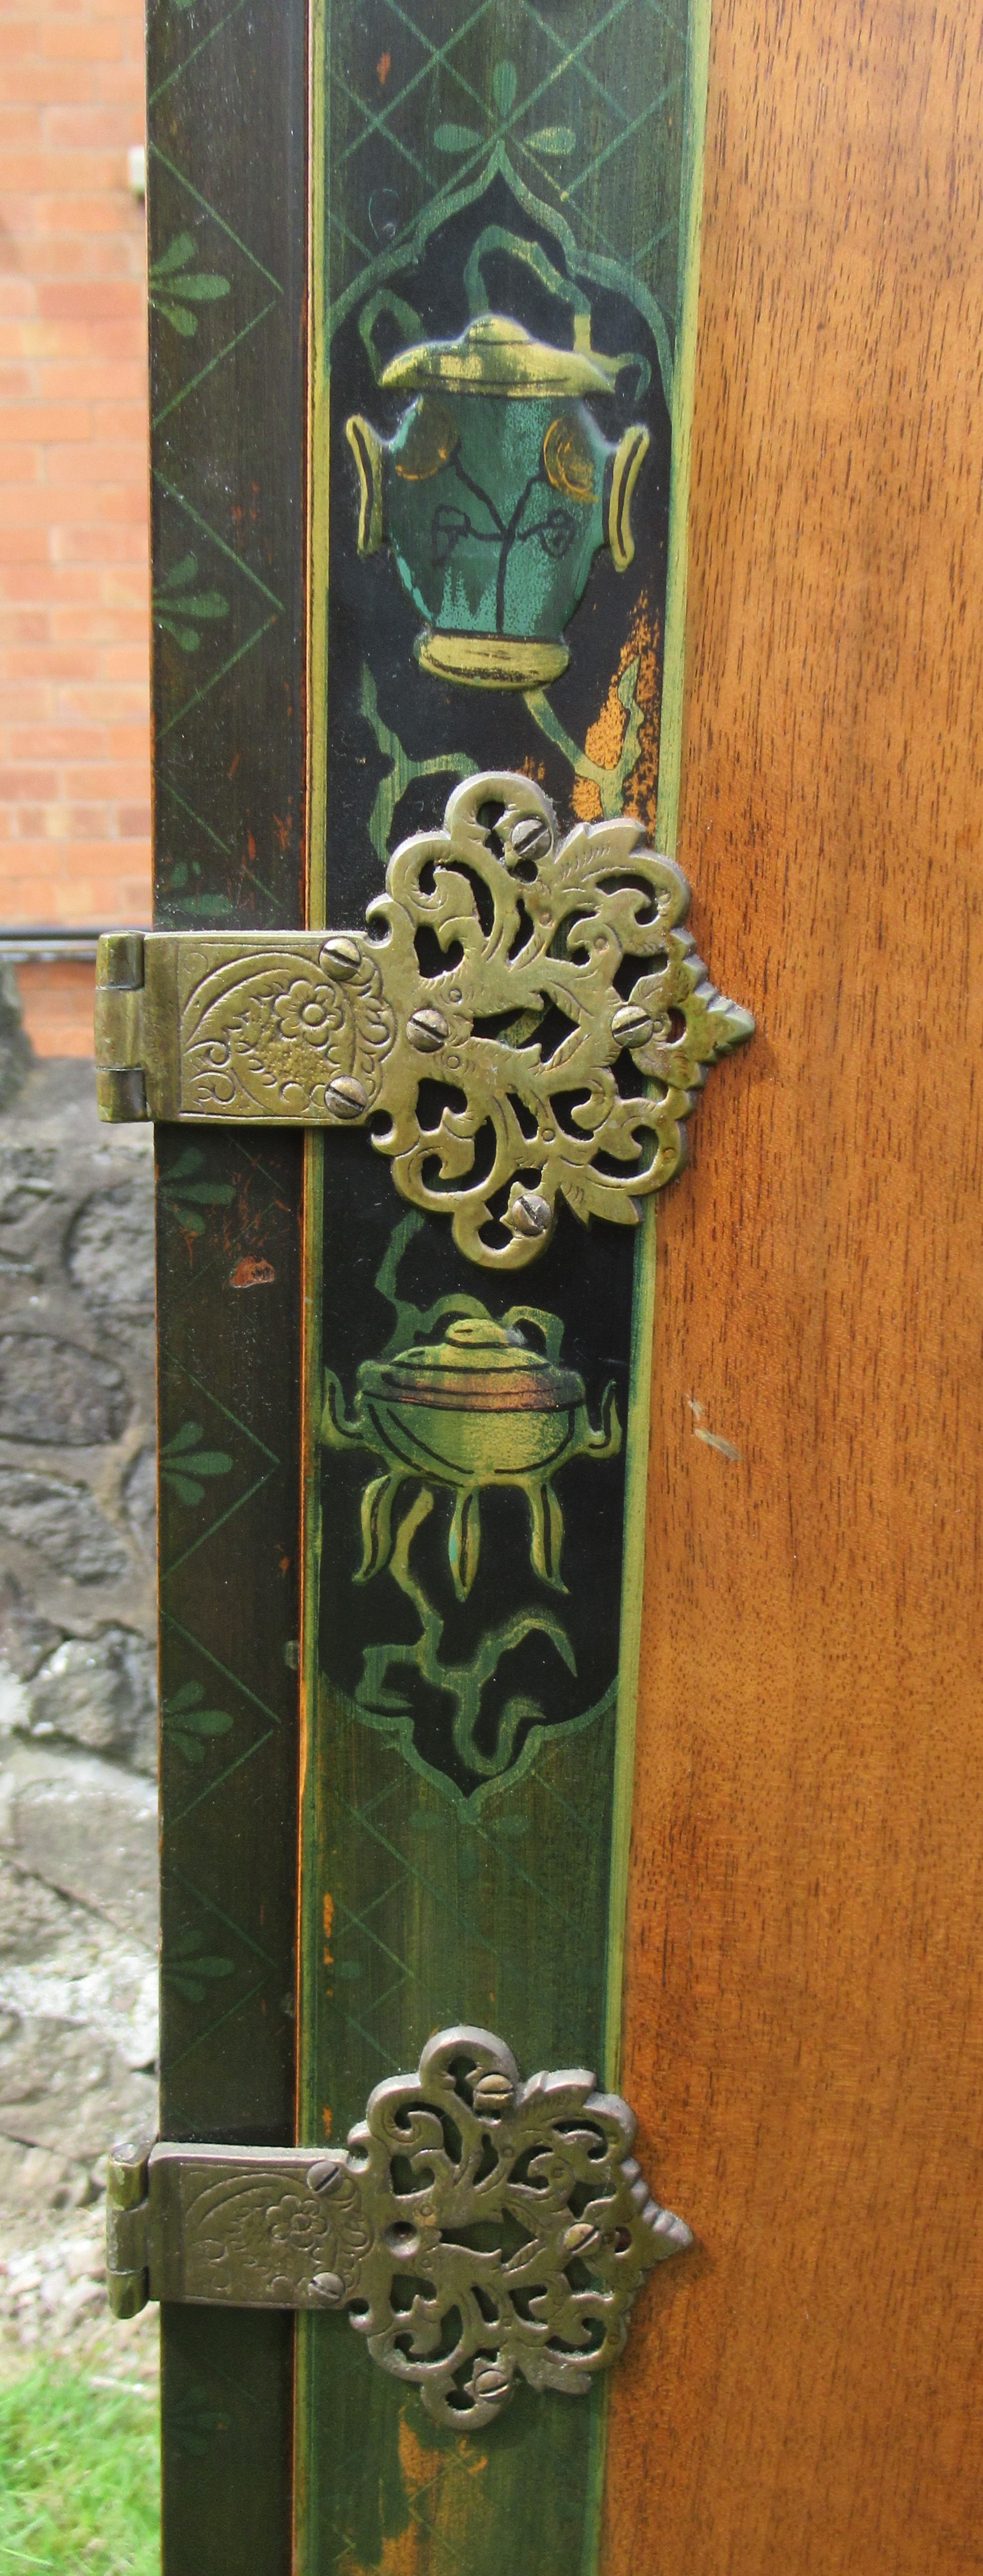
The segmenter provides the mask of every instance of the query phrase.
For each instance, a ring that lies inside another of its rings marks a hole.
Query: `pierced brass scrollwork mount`
[[[551,1240],[561,1199],[579,1216],[636,1225],[642,1199],[674,1177],[685,1159],[685,1126],[711,1063],[754,1033],[752,1015],[714,989],[685,926],[690,888],[676,863],[649,850],[634,818],[578,824],[562,838],[551,803],[537,782],[519,773],[477,773],[453,790],[439,831],[414,835],[395,850],[363,931],[110,934],[99,943],[96,1039],[97,1085],[101,1116],[339,1126],[371,1123],[373,1147],[391,1160],[397,1188],[415,1207],[450,1215],[458,1249],[485,1269],[523,1268]]]
[[[622,2097],[598,2092],[591,2071],[539,2072],[525,2083],[505,2042],[484,2029],[455,2025],[428,2040],[416,2071],[380,2082],[343,2150],[258,2150],[168,2144],[118,2148],[109,2162],[107,2280],[112,2307],[126,2317],[152,2298],[227,2305],[344,2310],[386,2373],[418,2387],[431,2418],[460,2432],[478,2431],[500,2415],[520,2379],[536,2390],[584,2396],[595,2374],[614,2365],[625,2343],[631,2306],[648,2269],[693,2242],[686,2223],[653,2201],[631,2151],[636,2120]]]

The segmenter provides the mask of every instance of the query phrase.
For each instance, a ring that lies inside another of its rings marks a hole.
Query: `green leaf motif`
[[[221,274],[196,270],[189,265],[197,257],[197,246],[191,233],[180,232],[151,266],[148,275],[149,302],[182,338],[196,336],[199,319],[192,307],[221,300],[230,292],[230,281]]]
[[[223,1955],[204,1951],[201,1946],[202,1935],[197,1932],[188,1932],[171,1941],[168,1950],[168,1962],[163,1971],[164,1978],[185,2000],[197,2004],[205,2000],[209,1984],[233,1974],[235,1962]]]
[[[543,155],[554,157],[564,157],[574,150],[577,138],[570,127],[557,126],[543,128],[525,138],[528,148]]]
[[[193,236],[186,231],[176,235],[168,247],[152,265],[150,274],[155,279],[167,276],[186,267],[195,255],[195,244]]]
[[[191,2381],[178,2398],[167,2396],[163,2410],[163,2427],[166,2440],[181,2454],[195,2458],[205,2458],[216,2436],[229,2432],[231,2417],[217,2410],[211,2401],[211,2392],[203,2385]],[[190,5],[190,0],[175,0],[175,5],[182,7]]]
[[[200,625],[223,620],[228,614],[229,602],[218,590],[196,591],[193,587],[198,571],[197,557],[190,552],[164,576],[154,590],[152,605],[153,622],[157,628],[170,634],[184,652],[196,650],[201,642]]]
[[[151,294],[150,300],[154,307],[171,326],[180,337],[189,338],[197,334],[197,317],[185,307],[165,302],[158,296]]]
[[[435,131],[433,139],[435,148],[446,155],[458,155],[480,146],[483,138],[479,132],[472,127],[450,123],[439,126]]]
[[[160,1185],[161,1198],[170,1209],[184,1232],[193,1235],[203,1235],[206,1230],[205,1217],[199,1212],[204,1205],[230,1205],[235,1195],[234,1186],[226,1183],[194,1179],[206,1161],[202,1149],[189,1147],[170,1168]],[[176,869],[172,876],[172,883],[179,881]]]
[[[233,1721],[231,1715],[224,1711],[203,1707],[204,1690],[200,1681],[188,1680],[165,1703],[163,1722],[166,1738],[188,1763],[199,1765],[204,1761],[205,1739],[222,1736],[232,1731]]]
[[[159,1469],[162,1480],[166,1481],[180,1502],[187,1505],[197,1505],[205,1499],[205,1484],[198,1480],[220,1477],[231,1471],[235,1460],[225,1451],[200,1449],[197,1445],[202,1437],[202,1425],[190,1421],[185,1423],[160,1452]]]
[[[496,107],[500,116],[503,120],[510,114],[515,102],[518,84],[518,77],[515,65],[509,60],[502,60],[495,67],[492,79],[492,89]]]

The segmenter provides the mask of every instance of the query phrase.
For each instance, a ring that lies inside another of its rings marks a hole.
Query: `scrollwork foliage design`
[[[295,2182],[237,2173],[212,2184],[184,2205],[183,2244],[198,2295],[245,2301],[348,2309],[351,2323],[385,2372],[419,2388],[431,2418],[460,2432],[476,2431],[497,2419],[521,2379],[535,2390],[581,2396],[623,2349],[631,2306],[648,2268],[692,2242],[685,2223],[653,2201],[632,2154],[635,2118],[621,2097],[598,2092],[587,2069],[539,2073],[523,2083],[509,2047],[485,2029],[456,2025],[430,2038],[415,2073],[384,2080],[370,2093],[365,2118],[350,2130],[347,2149],[318,2156]]]
[[[561,838],[552,806],[536,780],[490,771],[465,779],[448,799],[442,829],[404,841],[388,863],[386,889],[369,907],[367,931],[326,933],[232,954],[217,941],[181,1000],[185,1114],[281,1117],[330,1124],[372,1122],[372,1143],[388,1157],[402,1195],[419,1208],[450,1214],[458,1248],[481,1266],[504,1270],[522,1267],[549,1241],[562,1198],[579,1218],[636,1224],[642,1197],[671,1179],[685,1159],[685,1125],[712,1061],[752,1034],[752,1017],[713,987],[685,925],[690,889],[675,863],[646,849],[640,824],[630,817],[579,824]]]

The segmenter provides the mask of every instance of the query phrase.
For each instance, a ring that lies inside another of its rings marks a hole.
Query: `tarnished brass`
[[[425,2046],[417,2071],[377,2085],[344,2151],[261,2150],[158,2144],[145,2164],[146,2198],[125,2213],[125,2245],[119,2246],[119,2210],[111,2211],[110,2280],[147,2281],[150,2298],[254,2307],[344,2308],[381,2368],[419,2387],[429,2415],[459,2432],[477,2430],[500,2414],[520,2376],[535,2390],[586,2395],[593,2374],[614,2364],[625,2343],[629,2312],[647,2269],[693,2241],[685,2223],[653,2201],[632,2155],[635,2119],[622,2097],[598,2093],[587,2070],[540,2073],[523,2084],[509,2048],[489,2031],[462,2026],[440,2031]],[[129,2177],[135,2150],[127,2148],[120,2169]]]
[[[486,1268],[519,1269],[549,1242],[561,1197],[579,1217],[637,1223],[640,1199],[672,1178],[685,1159],[685,1126],[711,1062],[753,1034],[752,1016],[715,990],[684,926],[690,889],[676,864],[647,850],[635,819],[580,824],[561,839],[552,805],[536,782],[520,775],[480,773],[455,788],[440,831],[415,835],[395,851],[363,932],[149,933],[137,960],[131,934],[124,958],[115,938],[99,943],[96,1075],[101,1116],[338,1126],[371,1123],[374,1149],[392,1158],[396,1186],[415,1206],[450,1215],[460,1251]]]

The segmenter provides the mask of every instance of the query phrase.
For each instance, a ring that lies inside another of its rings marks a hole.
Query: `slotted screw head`
[[[307,2176],[308,2187],[323,2197],[335,2189],[341,2178],[342,2166],[335,2157],[316,2160],[308,2169]]]
[[[566,2255],[583,2254],[590,2247],[598,2245],[601,2241],[598,2229],[585,2220],[573,2223],[564,2233],[564,2247]]]
[[[449,1034],[448,1024],[438,1009],[426,1005],[413,1012],[407,1023],[407,1035],[412,1045],[421,1052],[436,1052],[444,1046]]]
[[[345,2285],[340,2275],[333,2272],[322,2272],[313,2276],[311,2286],[328,2305],[339,2305],[344,2301]]]
[[[518,822],[511,833],[511,847],[518,858],[527,859],[539,859],[548,855],[552,847],[552,834],[548,823],[542,818],[532,817]]]
[[[530,1191],[518,1195],[513,1201],[508,1211],[505,1221],[513,1231],[524,1236],[533,1238],[545,1235],[552,1226],[552,1211],[548,1202],[541,1194]]]
[[[362,953],[357,941],[352,937],[340,934],[334,934],[326,938],[321,949],[319,962],[324,970],[330,972],[337,981],[346,982],[356,973],[362,961]]]
[[[489,2364],[475,2370],[472,2376],[472,2386],[475,2396],[487,2399],[499,2398],[507,2395],[511,2384],[508,2374],[502,2367],[496,2364]]]
[[[623,1048],[636,1049],[648,1043],[653,1034],[653,1022],[651,1016],[640,1006],[629,1001],[617,1009],[612,1016],[611,1027],[612,1035]]]
[[[501,2116],[511,2108],[514,2100],[514,2086],[506,2075],[495,2071],[489,2071],[479,2077],[472,2086],[472,2100],[476,2111],[495,2117]]]
[[[367,1109],[368,1099],[364,1087],[352,1076],[335,1076],[327,1087],[325,1096],[326,1106],[332,1115],[342,1120],[355,1120],[361,1117]]]

